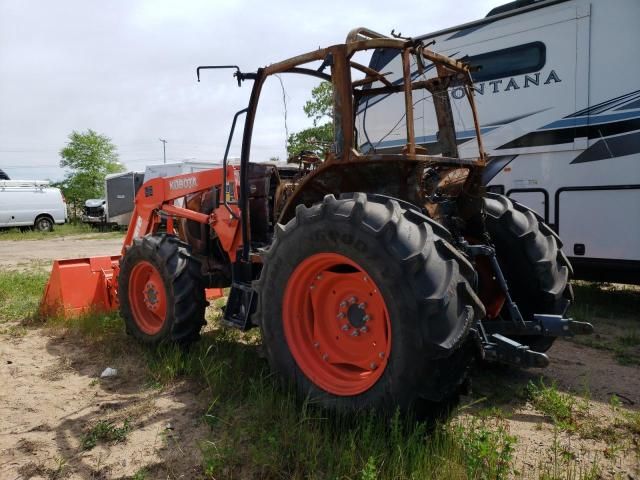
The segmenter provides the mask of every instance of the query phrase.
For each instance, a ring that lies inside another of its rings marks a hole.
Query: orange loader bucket
[[[59,315],[65,318],[70,318],[91,311],[107,312],[117,309],[119,305],[117,287],[117,277],[119,270],[119,262],[120,256],[102,256],[85,258],[61,260],[55,260],[40,305],[40,314],[44,316],[54,316]],[[209,288],[205,290],[206,299],[211,300],[225,296],[222,288]]]
[[[40,313],[45,316],[60,315],[66,318],[76,316],[89,311],[112,311],[118,307],[117,286],[117,275],[119,268],[119,256],[103,256],[95,257],[54,261],[51,273],[40,306]]]

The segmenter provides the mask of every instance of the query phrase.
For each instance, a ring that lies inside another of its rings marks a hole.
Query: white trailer
[[[52,231],[54,224],[64,224],[67,218],[66,204],[60,189],[49,186],[49,181],[27,180],[0,180],[0,227],[4,228],[17,227],[33,227],[41,231]]]
[[[637,60],[640,41],[640,2],[636,0],[519,0],[494,9],[484,19],[418,37],[424,45],[434,42],[429,48],[480,67],[474,74],[476,100],[485,148],[493,159],[484,176],[489,190],[505,194],[533,209],[559,233],[576,271],[576,278],[640,283],[640,72]],[[402,94],[372,96],[360,102],[357,122],[360,147],[386,152],[400,149],[406,142]],[[463,89],[454,87],[449,90],[461,156],[472,155],[477,148],[471,129],[473,125]],[[438,154],[437,124],[430,108],[421,109],[418,105],[430,102],[430,95],[414,94],[416,137],[431,154]],[[400,59],[384,49],[378,49],[371,56],[370,67],[387,74],[387,80],[397,81],[401,70]],[[414,76],[429,75],[413,65]]]

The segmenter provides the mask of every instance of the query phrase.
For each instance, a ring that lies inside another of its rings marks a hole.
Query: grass
[[[22,320],[33,315],[37,310],[42,293],[48,277],[48,273],[36,270],[26,272],[4,271],[0,271],[0,326],[3,322]]]
[[[109,238],[122,236],[122,232],[117,231],[101,232],[87,224],[77,223],[68,223],[60,225],[55,225],[53,232],[42,232],[34,230],[24,230],[20,228],[0,229],[0,241],[13,241],[49,239],[59,237],[63,237],[75,235],[86,235],[91,234],[96,238]]]
[[[82,448],[85,450],[91,450],[100,442],[115,444],[124,442],[131,429],[131,425],[127,419],[125,419],[120,427],[117,426],[113,423],[105,420],[101,420],[92,427],[89,430],[82,438]]]
[[[527,401],[549,418],[557,431],[581,433],[583,407],[574,397],[540,381],[503,388],[494,381],[495,372],[484,374],[488,378],[478,414],[466,409],[439,423],[427,423],[397,414],[387,419],[366,410],[347,416],[328,413],[310,402],[299,402],[293,393],[277,382],[259,353],[261,336],[254,331],[246,333],[219,328],[216,323],[219,310],[209,309],[209,326],[201,341],[186,350],[168,345],[155,349],[138,346],[126,338],[119,315],[86,314],[73,320],[49,319],[47,326],[80,336],[90,348],[99,347],[101,356],[127,362],[140,361],[147,378],[140,378],[140,384],[161,388],[186,379],[202,386],[209,402],[201,417],[211,433],[198,440],[202,456],[202,473],[206,478],[319,479],[369,480],[376,479],[500,479],[529,474],[514,471],[516,440],[509,430],[508,415],[497,406],[503,400],[521,404]],[[42,291],[46,274],[0,272],[1,319],[15,319],[32,315]],[[550,447],[551,462],[538,466],[536,475],[542,478],[596,479],[600,468],[596,461],[588,467],[580,466],[570,450],[559,443]],[[82,439],[83,449],[90,449],[100,443],[124,442],[133,427],[128,421],[117,423],[101,420],[88,428]],[[627,412],[612,402],[612,407],[620,410],[618,428],[634,435],[640,434],[640,415]],[[598,438],[605,439],[608,432],[592,430]],[[134,478],[146,478],[147,472],[141,469]],[[134,357],[121,356],[124,349]]]
[[[530,382],[527,388],[530,400],[535,409],[549,417],[556,426],[562,430],[567,431],[573,431],[576,427],[576,400],[574,396],[559,392],[555,384],[547,386],[541,378],[538,383]]]
[[[637,319],[637,313],[640,309],[640,288],[629,286],[577,282],[574,288],[576,300],[569,313],[577,320],[591,322],[595,328],[595,334],[575,337],[570,341],[594,348],[611,352],[618,363],[625,365],[640,365],[640,326]]]

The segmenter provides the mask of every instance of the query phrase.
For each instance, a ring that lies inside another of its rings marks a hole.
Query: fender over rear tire
[[[573,274],[571,265],[561,249],[562,243],[558,235],[530,209],[499,194],[488,194],[485,201],[486,213],[486,225],[496,249],[497,258],[508,284],[512,297],[519,308],[524,320],[532,320],[534,313],[564,315],[573,298],[573,292],[568,278]],[[534,336],[522,336],[517,339],[535,351],[544,352],[550,348],[556,337]],[[502,312],[508,316],[504,307]]]
[[[475,270],[443,237],[449,235],[443,227],[415,211],[403,209],[396,200],[379,200],[357,193],[337,200],[331,194],[312,207],[299,206],[293,219],[285,225],[277,225],[275,241],[266,253],[260,279],[254,284],[259,295],[256,317],[260,322],[266,354],[272,368],[282,379],[293,383],[301,397],[339,411],[350,411],[373,408],[388,412],[414,408],[420,401],[443,402],[455,397],[465,377],[472,356],[466,347],[468,331],[476,318],[483,318],[484,308],[470,285],[475,284]]]
[[[201,327],[205,324],[204,315],[206,306],[205,291],[200,272],[200,263],[190,255],[189,247],[175,236],[163,234],[157,234],[135,239],[120,261],[120,269],[118,281],[121,314],[126,324],[127,332],[143,343],[155,345],[167,341],[185,344],[198,340]]]

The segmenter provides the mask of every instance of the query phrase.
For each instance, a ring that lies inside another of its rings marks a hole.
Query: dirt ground
[[[43,330],[30,330],[26,335],[15,338],[0,337],[0,416],[3,420],[0,427],[0,479],[53,478],[85,479],[129,478],[144,469],[147,478],[193,478],[201,470],[196,439],[205,437],[207,430],[202,421],[204,404],[199,400],[195,386],[186,383],[167,390],[158,390],[140,383],[142,367],[129,357],[124,365],[118,365],[118,376],[111,378],[99,379],[100,374],[108,365],[76,340],[47,335]],[[116,426],[122,426],[125,419],[131,422],[132,429],[125,442],[112,445],[100,444],[90,450],[83,450],[82,444],[90,429],[100,421],[111,422]]]
[[[122,247],[122,238],[87,234],[53,238],[49,240],[16,240],[0,241],[0,268],[17,269],[15,268],[37,265],[48,267],[53,259],[60,259],[119,254]]]
[[[117,377],[100,379],[100,373],[109,365],[77,337],[66,337],[43,329],[29,328],[20,335],[0,333],[0,479],[55,478],[198,478],[201,471],[200,443],[210,431],[202,419],[207,407],[207,400],[196,385],[184,382],[169,389],[158,389],[141,383],[144,360],[140,356],[120,359]],[[560,392],[588,393],[588,400],[583,400],[596,426],[615,425],[616,415],[609,404],[612,395],[616,395],[624,408],[636,411],[640,408],[640,366],[620,366],[610,353],[565,341],[557,341],[549,353],[553,363],[545,371],[535,370],[497,369],[474,380],[475,408],[495,406],[491,399],[496,381],[524,386],[530,381],[537,381],[543,372],[547,383],[556,382]],[[553,455],[574,461],[583,475],[594,460],[602,465],[598,478],[640,479],[640,446],[631,443],[639,441],[630,435],[626,444],[612,452],[611,440],[602,435],[587,438],[556,431],[549,420],[525,401],[518,402],[502,399],[500,404],[508,406],[505,418],[510,434],[516,437],[515,463],[519,472],[538,471],[541,462],[554,462]],[[121,244],[121,239],[68,238],[24,242],[0,241],[0,268],[20,269],[29,264],[44,267],[54,258],[117,254]],[[130,423],[126,442],[101,444],[90,450],[81,448],[92,426],[101,421],[122,427],[126,418]],[[488,401],[476,400],[486,392]]]

